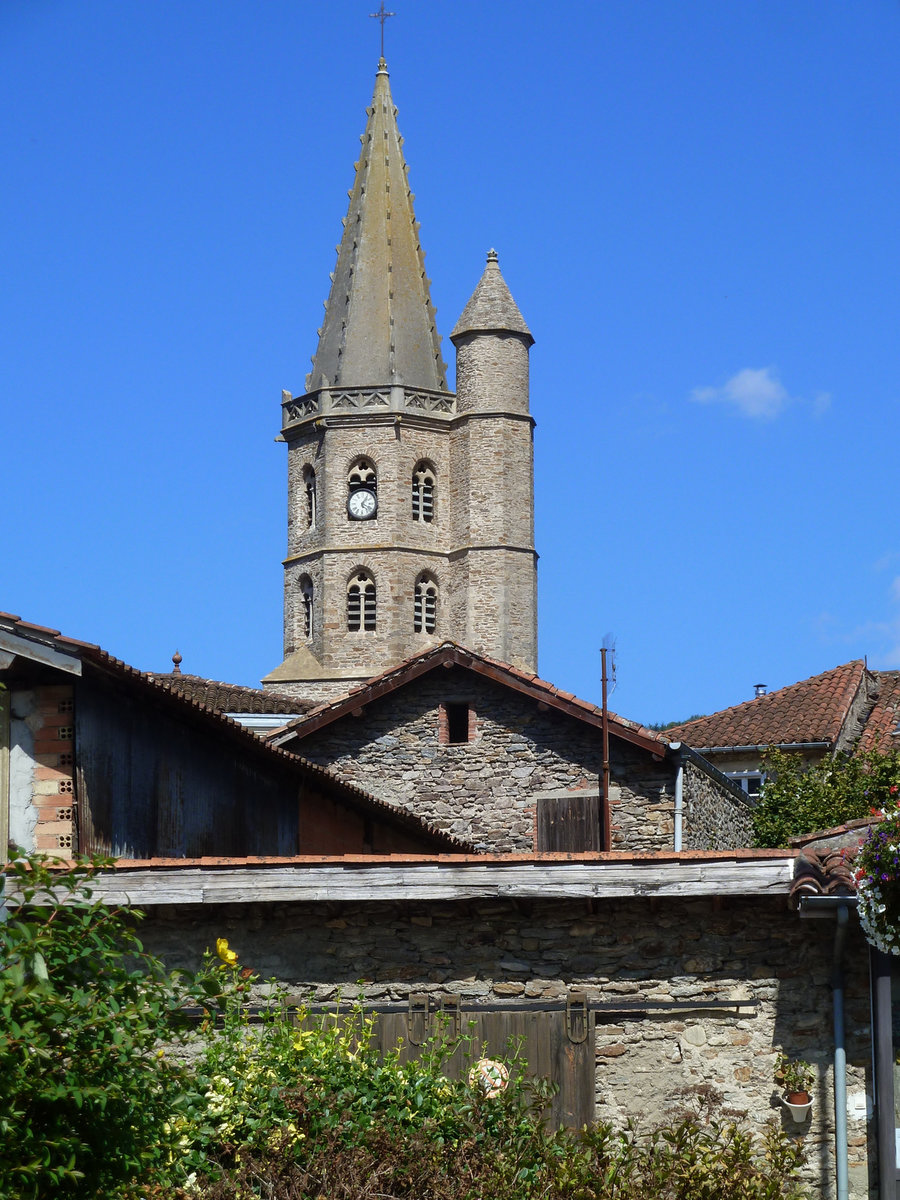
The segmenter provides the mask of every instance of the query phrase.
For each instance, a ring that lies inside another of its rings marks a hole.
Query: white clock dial
[[[377,505],[375,493],[365,487],[351,493],[348,499],[348,511],[351,517],[358,519],[364,519],[372,517],[375,513]]]

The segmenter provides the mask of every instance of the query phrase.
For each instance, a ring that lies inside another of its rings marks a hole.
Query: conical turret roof
[[[307,378],[307,391],[334,385],[345,387],[380,386],[395,383],[410,387],[447,391],[446,377],[424,263],[402,149],[385,61],[381,58],[352,190],[333,281],[311,374]]]
[[[452,340],[469,332],[503,331],[515,332],[527,336],[530,345],[534,340],[522,315],[500,271],[497,253],[492,249],[488,252],[486,267],[481,278],[450,335]]]

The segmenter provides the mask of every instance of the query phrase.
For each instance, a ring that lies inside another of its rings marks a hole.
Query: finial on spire
[[[183,659],[177,649],[175,653],[172,657],[173,667],[173,674],[181,675],[181,670],[180,665]]]
[[[498,266],[499,264],[498,255],[495,249],[491,248],[487,254],[487,264]]]
[[[386,19],[395,16],[395,12],[386,11],[384,5],[384,0],[381,0],[379,12],[369,14],[370,18],[379,19],[381,27],[381,54],[379,64],[379,72],[382,68],[386,68],[386,63],[384,57],[384,26]]]

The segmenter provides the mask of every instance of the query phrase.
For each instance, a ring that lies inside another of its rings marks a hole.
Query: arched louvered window
[[[414,599],[414,631],[432,634],[436,629],[437,587],[436,582],[425,573],[416,580]]]
[[[430,523],[434,520],[435,510],[435,474],[433,469],[427,462],[420,462],[415,467],[412,478],[412,515],[414,521]]]
[[[303,636],[309,640],[313,634],[314,596],[313,582],[309,576],[302,575],[299,582],[302,610],[302,624]]]
[[[347,593],[347,631],[356,632],[361,630],[367,632],[376,630],[376,585],[370,574],[361,571],[351,578]]]
[[[305,489],[306,509],[305,515],[307,528],[314,528],[316,524],[316,476],[312,467],[308,466],[303,469],[303,480]]]

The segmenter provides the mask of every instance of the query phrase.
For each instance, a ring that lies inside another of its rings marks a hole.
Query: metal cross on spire
[[[384,5],[384,0],[381,0],[379,12],[369,14],[370,18],[374,18],[380,20],[381,30],[381,59],[384,59],[384,27],[386,19],[395,16],[395,12],[386,11]]]

